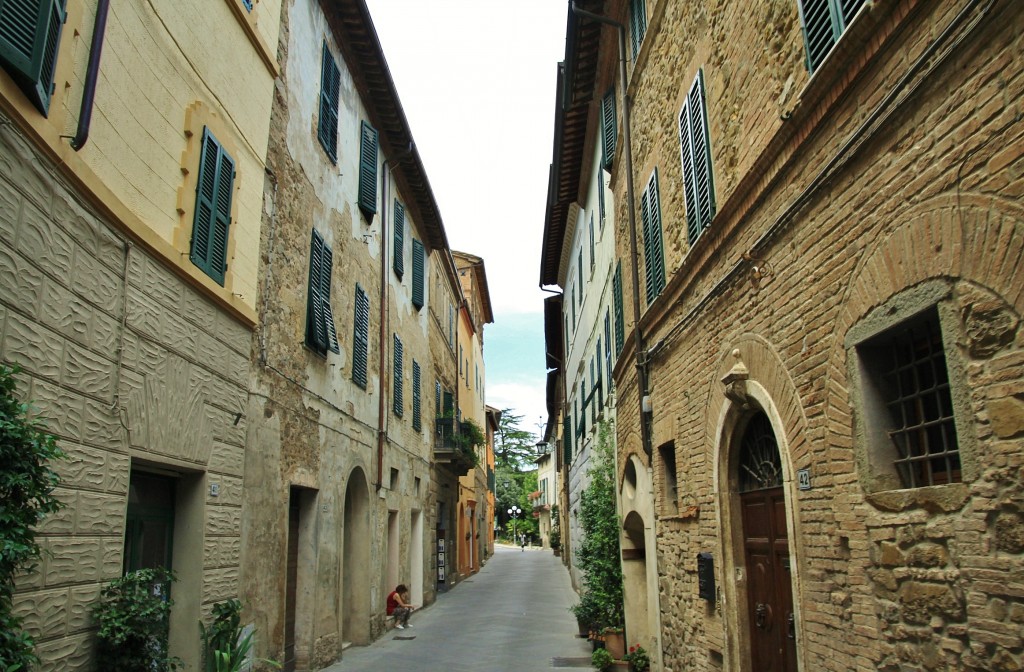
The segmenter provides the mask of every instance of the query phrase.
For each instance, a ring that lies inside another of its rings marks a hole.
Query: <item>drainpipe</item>
[[[387,251],[388,247],[387,232],[387,207],[388,161],[385,159],[381,173],[381,190],[382,198],[381,223],[380,303],[379,362],[379,378],[380,382],[377,439],[377,473],[375,485],[377,493],[381,490],[383,483],[383,459],[384,449],[387,439],[386,416],[386,363],[388,319],[388,294]]]
[[[82,149],[88,140],[95,94],[98,79],[99,69],[109,5],[109,0],[98,0],[97,10],[94,25],[94,30],[91,43],[90,53],[82,99],[77,132],[70,144],[76,152]]]
[[[637,263],[637,242],[630,128],[630,100],[627,94],[626,48],[625,43],[626,28],[623,24],[603,16],[582,9],[573,1],[571,7],[575,14],[616,28],[618,32],[619,61],[624,150],[624,156],[626,167],[626,195],[628,214],[630,253],[630,266],[632,282],[632,295],[634,326],[634,346],[636,353],[636,362],[641,440],[642,448],[649,459],[652,455],[650,429],[644,408],[644,402],[647,397],[647,386],[646,363],[644,357],[644,340],[640,325],[640,312],[639,275]]]

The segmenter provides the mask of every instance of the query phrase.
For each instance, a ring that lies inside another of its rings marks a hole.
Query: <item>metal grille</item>
[[[762,411],[750,420],[744,432],[740,448],[739,473],[739,489],[741,493],[777,487],[783,484],[782,469],[778,446],[770,420]]]
[[[900,454],[895,463],[905,487],[913,488],[961,481],[961,468],[944,349],[936,317],[933,313],[928,320],[914,323],[892,336],[888,344],[889,362],[883,374],[887,396],[886,402],[894,424],[889,433]]]

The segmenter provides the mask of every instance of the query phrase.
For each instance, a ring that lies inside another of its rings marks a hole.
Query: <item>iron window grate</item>
[[[888,433],[900,454],[894,462],[905,487],[914,488],[961,481],[961,468],[950,389],[941,333],[934,315],[929,319],[912,324],[893,335],[888,345],[889,363],[883,375],[888,396],[886,403],[891,415],[893,426]]]

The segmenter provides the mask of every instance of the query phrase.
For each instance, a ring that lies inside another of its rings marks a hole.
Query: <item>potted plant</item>
[[[174,574],[163,568],[135,570],[114,581],[100,591],[101,600],[92,609],[99,627],[97,634],[97,669],[124,672],[167,672],[181,668],[181,661],[168,655],[169,618],[172,602],[169,597],[171,584],[175,579]]]
[[[612,656],[605,648],[597,648],[592,654],[592,664],[594,668],[602,672],[609,670],[612,666],[614,661]]]
[[[203,672],[240,672],[248,662],[253,645],[253,637],[256,631],[251,629],[246,633],[241,624],[241,602],[237,599],[231,599],[214,605],[213,610],[214,621],[208,629],[201,621],[199,625],[203,646]],[[259,661],[279,670],[281,665],[273,660],[261,659]]]
[[[640,645],[638,644],[630,647],[624,658],[630,665],[631,672],[647,672],[650,667],[650,658],[648,652]]]

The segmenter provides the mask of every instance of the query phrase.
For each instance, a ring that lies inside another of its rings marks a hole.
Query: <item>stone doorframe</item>
[[[636,453],[629,454],[619,475],[617,499],[620,517],[620,543],[625,593],[626,633],[629,639],[627,645],[640,643],[660,662],[661,652],[660,594],[658,576],[656,520],[655,512],[653,474]]]
[[[805,640],[802,615],[802,585],[805,557],[797,542],[802,536],[796,509],[796,464],[805,461],[808,444],[805,419],[795,388],[774,348],[760,337],[747,334],[721,361],[719,376],[709,395],[709,418],[718,417],[708,444],[713,446],[713,482],[718,521],[718,564],[716,579],[721,587],[719,611],[725,633],[724,669],[751,672],[749,631],[751,626],[747,613],[746,574],[742,517],[736,472],[740,441],[747,421],[758,411],[763,411],[769,419],[778,444],[782,469],[791,564],[794,611],[796,615],[797,669],[804,669],[802,645]],[[780,408],[788,410],[791,417],[783,417]],[[793,428],[792,433],[786,433],[786,426]]]

